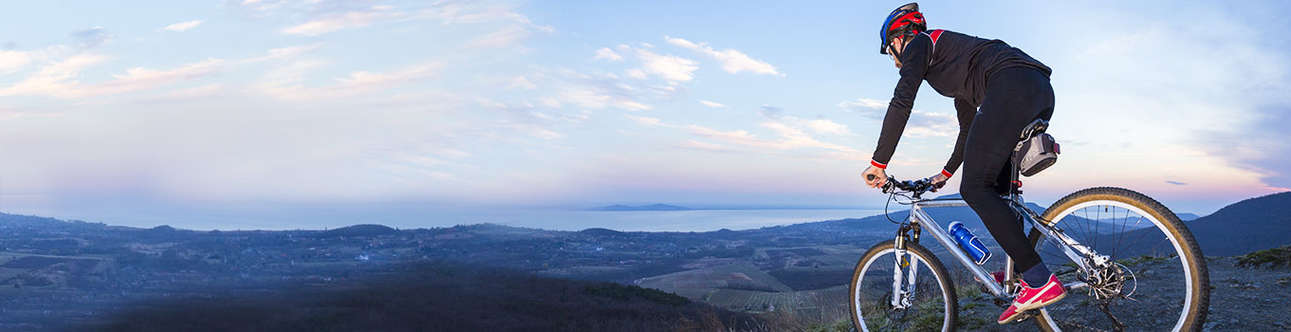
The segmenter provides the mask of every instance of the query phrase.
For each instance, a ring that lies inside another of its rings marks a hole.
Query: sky
[[[390,221],[407,226],[444,226],[435,211],[529,207],[579,208],[611,204],[881,206],[885,196],[863,186],[859,173],[867,165],[898,73],[887,56],[878,54],[877,27],[898,2],[598,1],[419,1],[231,0],[223,1],[46,1],[11,3],[0,19],[0,144],[0,211],[146,227],[162,224],[201,229],[274,228],[340,219]],[[1117,1],[1068,3],[921,1],[929,26],[1005,41],[1052,67],[1057,101],[1050,131],[1064,147],[1059,164],[1025,181],[1026,198],[1046,204],[1080,188],[1117,185],[1149,194],[1177,211],[1205,214],[1242,199],[1288,190],[1291,55],[1286,2]],[[952,101],[924,85],[888,173],[903,179],[937,173],[949,155],[957,130]]]

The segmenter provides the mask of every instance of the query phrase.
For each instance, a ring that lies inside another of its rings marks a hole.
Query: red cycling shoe
[[[1051,274],[1050,278],[1044,285],[1033,288],[1022,281],[1019,293],[1010,307],[1005,310],[998,319],[998,324],[1004,324],[1009,323],[1020,318],[1020,313],[1030,310],[1040,308],[1056,302],[1065,297],[1065,289],[1055,275]]]

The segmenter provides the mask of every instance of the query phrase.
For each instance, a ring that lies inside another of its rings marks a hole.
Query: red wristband
[[[871,160],[871,165],[880,169],[886,169],[887,165],[887,164],[880,163],[874,160]]]
[[[949,172],[944,169],[940,173],[948,179],[951,177],[952,177],[953,174]]]

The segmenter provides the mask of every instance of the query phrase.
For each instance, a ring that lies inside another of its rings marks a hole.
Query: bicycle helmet
[[[881,42],[880,51],[881,54],[888,54],[887,50],[889,42],[896,37],[901,36],[909,38],[927,29],[926,23],[922,14],[918,8],[918,4],[913,2],[902,6],[892,11],[887,17],[883,23],[880,33]]]

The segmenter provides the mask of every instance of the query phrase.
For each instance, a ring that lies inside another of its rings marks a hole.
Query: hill
[[[1207,256],[1229,256],[1291,244],[1291,192],[1284,192],[1244,200],[1227,206],[1210,215],[1186,222]]]
[[[620,331],[705,330],[771,330],[767,321],[752,314],[733,312],[694,302],[680,296],[651,289],[605,282],[576,281],[541,277],[516,271],[440,262],[391,265],[362,272],[365,278],[328,285],[293,285],[269,294],[261,292],[133,303],[125,310],[110,314],[106,322],[88,324],[87,330],[122,331],[506,331],[513,330]]]
[[[398,231],[388,226],[372,224],[361,224],[338,228],[322,232],[319,236],[322,237],[360,236],[377,236],[395,233]]]

